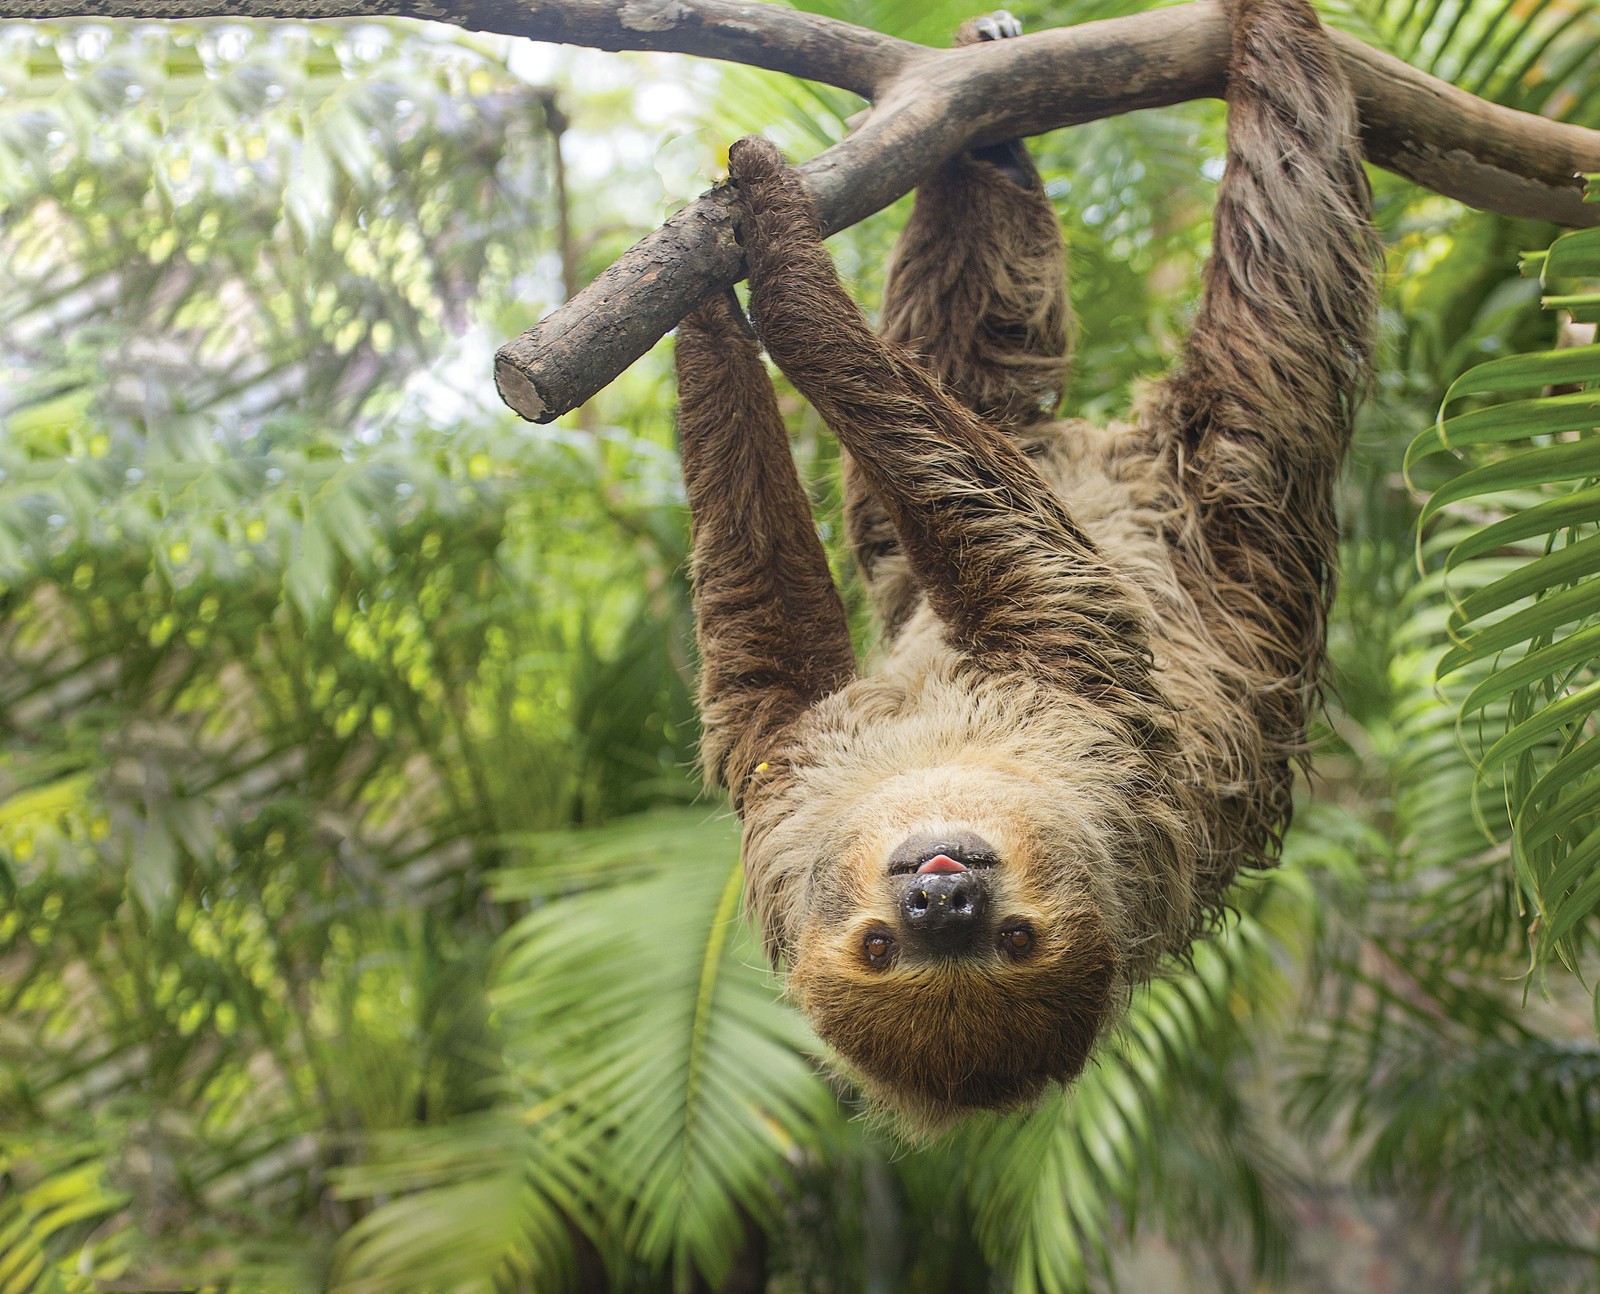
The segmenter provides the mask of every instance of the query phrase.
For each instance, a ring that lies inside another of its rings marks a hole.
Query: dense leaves
[[[609,430],[579,439],[524,437],[418,368],[449,358],[464,310],[541,249],[540,95],[467,46],[428,51],[365,28],[8,34],[29,56],[0,113],[8,153],[3,306],[11,367],[0,456],[0,733],[0,913],[5,1194],[0,1201],[8,1291],[59,1281],[264,1265],[294,1286],[313,1287],[351,1211],[335,1207],[318,1241],[297,1240],[353,1136],[490,1108],[502,1066],[482,987],[491,938],[509,919],[484,888],[507,836],[691,795],[686,681],[659,629],[676,615],[677,593],[645,591],[677,551],[612,521],[594,488],[612,455],[628,456],[613,485],[672,508],[671,463]],[[586,709],[610,722],[577,727]]]
[[[739,912],[736,829],[695,784],[683,538],[663,357],[654,354],[565,428],[525,429],[499,410],[484,379],[493,345],[547,305],[715,174],[722,141],[763,128],[799,156],[843,134],[850,97],[765,74],[564,54],[376,24],[0,27],[0,891],[0,1293],[227,1282],[273,1289],[1062,1291],[1151,1284],[1131,1266],[1158,1237],[1221,1289],[1302,1279],[1296,1199],[1329,1172],[1400,1201],[1423,1233],[1463,1236],[1474,1279],[1509,1289],[1583,1289],[1596,1274],[1600,1065],[1589,991],[1562,964],[1593,971],[1595,778],[1593,347],[1562,350],[1514,256],[1549,231],[1472,213],[1378,176],[1379,222],[1392,251],[1385,365],[1352,464],[1330,723],[1282,868],[1241,885],[1224,928],[1142,994],[1097,1067],[1032,1115],[980,1120],[937,1144],[906,1146],[870,1123],[777,989]],[[1221,167],[1220,108],[1199,105],[1067,131],[1036,146],[1071,243],[1080,330],[1071,411],[1111,417],[1175,355],[1205,252],[1209,190]],[[1371,0],[1330,16],[1502,103],[1594,124],[1595,12],[1585,6]],[[833,443],[791,396],[797,449],[842,573]],[[970,10],[895,1],[827,6],[829,13],[939,43]],[[1600,260],[1584,236],[1556,243],[1538,267],[1552,303],[1583,312]],[[833,241],[842,268],[870,306],[901,208]],[[1024,5],[1030,26],[1132,10],[1113,0],[1065,13]],[[1417,484],[1431,493],[1417,561],[1402,454]]]
[[[1475,397],[1479,407],[1445,416],[1412,444],[1408,466],[1449,450],[1461,457],[1460,470],[1434,490],[1421,516],[1424,524],[1444,513],[1462,518],[1442,565],[1451,606],[1445,627],[1453,644],[1438,661],[1440,679],[1474,679],[1459,701],[1462,720],[1479,740],[1479,772],[1507,802],[1516,882],[1533,916],[1535,958],[1557,955],[1576,969],[1591,943],[1600,901],[1600,745],[1593,744],[1593,723],[1600,706],[1600,682],[1593,675],[1600,610],[1596,478],[1600,473],[1595,430],[1600,421],[1600,346],[1591,344],[1492,361],[1467,372],[1446,391],[1444,410]],[[1600,239],[1588,231],[1565,236],[1537,261],[1548,289],[1556,280],[1600,273]],[[1589,314],[1600,297],[1580,292],[1546,299]],[[1482,405],[1482,399],[1543,389],[1545,393]]]

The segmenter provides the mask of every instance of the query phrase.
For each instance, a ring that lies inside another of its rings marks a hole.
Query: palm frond
[[[1600,13],[1590,4],[1548,0],[1527,4],[1496,0],[1357,0],[1348,7],[1358,29],[1408,62],[1494,102],[1567,120],[1590,122],[1595,109],[1585,72],[1600,55]]]
[[[1143,1218],[1160,1218],[1169,1235],[1203,1249],[1230,1234],[1244,1240],[1259,1273],[1279,1271],[1286,1255],[1289,1223],[1280,1206],[1287,1171],[1257,1132],[1237,1087],[1260,1042],[1293,998],[1293,985],[1283,974],[1284,959],[1305,957],[1315,928],[1319,886],[1349,884],[1358,864],[1336,810],[1318,810],[1316,819],[1331,829],[1320,839],[1308,831],[1280,869],[1252,880],[1239,894],[1240,909],[1217,936],[1193,949],[1193,963],[1140,991],[1108,1054],[1066,1091],[1028,1118],[995,1120],[962,1136],[967,1187],[976,1235],[1013,1290],[1055,1294],[1087,1288],[1112,1270],[1114,1255]]]
[[[1600,755],[1592,730],[1600,707],[1600,682],[1592,670],[1600,635],[1600,506],[1593,480],[1600,475],[1600,345],[1497,359],[1472,370],[1452,385],[1436,425],[1418,437],[1406,457],[1409,470],[1442,453],[1454,454],[1460,468],[1432,491],[1421,520],[1449,517],[1452,528],[1440,572],[1449,610],[1443,627],[1452,642],[1437,664],[1441,681],[1469,680],[1457,695],[1461,724],[1475,745],[1481,776],[1505,793],[1516,882],[1534,916],[1534,957],[1558,957],[1575,967],[1593,938],[1600,896],[1600,800],[1593,777]],[[1588,230],[1560,239],[1541,263],[1548,277],[1589,269],[1600,254],[1600,240]],[[1563,384],[1578,388],[1513,399],[1506,395]],[[1470,399],[1478,406],[1445,416],[1452,403]]]
[[[570,1219],[578,1214],[584,1167],[556,1139],[543,1137],[507,1111],[436,1127],[386,1134],[369,1143],[370,1162],[339,1173],[340,1193],[348,1199],[385,1199],[343,1235],[334,1288],[341,1291],[491,1291],[532,1287],[559,1289],[571,1278],[575,1257]]]
[[[797,1016],[777,1001],[758,944],[740,918],[741,873],[733,824],[693,810],[659,815],[594,832],[544,839],[530,864],[504,873],[501,892],[514,895],[589,884],[608,858],[623,860],[629,873],[647,860],[650,870],[599,888],[585,888],[537,908],[507,934],[495,997],[514,1068],[537,1099],[570,1112],[551,1126],[591,1147],[591,1204],[616,1249],[684,1281],[695,1270],[716,1285],[746,1243],[746,1225],[772,1227],[794,1181],[796,1148],[817,1144],[837,1119],[834,1099],[806,1058],[817,1046]]]
[[[52,1139],[26,1146],[13,1127],[0,1128],[0,1270],[0,1294],[90,1294],[99,1281],[117,1279],[127,1267],[126,1241],[109,1226],[130,1197],[107,1181],[105,1146],[94,1140]]]

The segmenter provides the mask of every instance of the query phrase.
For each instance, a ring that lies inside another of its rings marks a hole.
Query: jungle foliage
[[[1071,1291],[1108,1286],[1152,1235],[1188,1254],[1224,1288],[1293,1279],[1293,1193],[1329,1164],[1464,1239],[1477,1288],[1592,1289],[1600,1263],[1600,1062],[1593,978],[1600,921],[1600,528],[1600,346],[1555,349],[1557,311],[1594,318],[1600,241],[1471,211],[1376,173],[1378,218],[1391,258],[1382,368],[1350,469],[1332,694],[1312,779],[1280,869],[1241,882],[1226,928],[1144,993],[1102,1063],[1031,1116],[980,1120],[940,1143],[906,1148],[868,1124],[774,984],[740,916],[736,829],[693,778],[692,664],[666,346],[560,426],[529,428],[498,406],[487,378],[491,349],[615,255],[715,174],[721,142],[760,128],[798,157],[841,136],[851,96],[762,73],[586,55],[530,80],[510,44],[383,23],[256,26],[0,26],[0,773],[0,1294],[184,1283],[267,1290]],[[1069,239],[1081,336],[1069,406],[1106,417],[1173,358],[1196,293],[1221,150],[1221,107],[1197,105],[1096,123],[1035,142]],[[1488,99],[1600,127],[1600,10],[1572,0],[1347,0],[1327,17]],[[852,0],[814,8],[909,38],[941,43],[970,10],[941,1]],[[843,573],[833,442],[789,395],[796,450]],[[842,269],[869,302],[904,204],[833,241]],[[1030,28],[1128,11],[1129,0],[1017,7]]]

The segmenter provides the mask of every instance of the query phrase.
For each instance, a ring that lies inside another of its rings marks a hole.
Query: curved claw
[[[1024,33],[1021,22],[1008,11],[1000,10],[974,20],[974,30],[979,40],[993,41],[1020,36]]]

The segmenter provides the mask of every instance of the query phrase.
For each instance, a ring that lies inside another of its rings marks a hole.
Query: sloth
[[[702,763],[742,817],[747,901],[787,990],[872,1104],[916,1131],[935,1132],[976,1110],[1024,1107],[1079,1073],[1136,988],[1216,926],[1237,872],[1276,861],[1322,659],[1337,540],[1335,488],[1356,402],[1369,382],[1378,257],[1352,94],[1307,0],[1231,0],[1226,161],[1198,313],[1174,373],[1144,394],[1126,423],[1102,428],[1055,415],[1067,376],[1070,327],[1062,233],[1034,165],[1018,142],[960,154],[922,184],[890,265],[879,336],[840,287],[800,178],[762,137],[743,138],[728,152],[755,333],[730,292],[712,295],[678,329],[680,446],[692,520],[692,572],[701,667]],[[841,442],[848,537],[883,630],[871,669],[861,668],[756,340]],[[1015,34],[1001,14],[963,27],[960,43]]]

